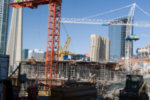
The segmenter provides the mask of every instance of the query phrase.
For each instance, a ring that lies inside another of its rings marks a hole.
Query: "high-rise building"
[[[44,51],[37,49],[33,49],[35,50],[29,50],[29,58],[33,58],[37,60],[43,60],[44,58]]]
[[[95,34],[92,34],[91,37],[90,53],[90,61],[108,61],[109,59],[109,39],[105,37],[100,36]]]
[[[100,60],[103,61],[109,61],[109,38],[100,36]]]
[[[22,56],[22,60],[26,60],[28,58],[29,50],[30,49],[23,49]]]
[[[150,57],[150,45],[148,45],[143,48],[137,48],[136,53],[137,51],[137,56],[140,58]]]
[[[13,8],[12,12],[11,23],[9,36],[7,48],[7,53],[10,57],[9,64],[10,68],[9,68],[11,71],[15,69],[18,65],[19,63],[22,59],[22,32],[23,34],[22,29],[22,18],[23,20],[22,11],[23,13],[22,8]]]
[[[46,59],[46,50],[44,53],[44,59]]]
[[[9,11],[9,9],[8,0],[0,0],[0,54],[6,54],[6,50],[7,40],[8,26]]]
[[[117,60],[123,57],[125,57],[125,45],[126,31],[126,26],[124,25],[110,25],[109,28],[109,32],[110,46],[110,60]],[[111,23],[125,23],[123,24],[127,23],[127,19],[128,21],[127,17],[122,18],[118,19],[117,19],[110,22]],[[132,45],[132,54],[133,52],[133,43]]]

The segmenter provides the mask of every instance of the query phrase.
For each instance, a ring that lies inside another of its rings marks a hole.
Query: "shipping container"
[[[0,55],[0,80],[3,80],[8,78],[8,74],[9,60],[9,56],[5,55]]]

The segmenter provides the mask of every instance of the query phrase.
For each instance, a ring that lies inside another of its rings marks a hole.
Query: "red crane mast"
[[[49,4],[49,8],[48,25],[47,42],[46,56],[45,67],[45,84],[49,84],[49,85],[51,89],[52,83],[52,79],[57,77],[57,70],[59,55],[59,48],[60,32],[60,28],[61,12],[61,8],[62,0],[22,0],[24,1],[11,2],[9,1],[10,6],[16,8],[22,8],[27,7],[32,9],[36,8],[40,5],[42,5]]]

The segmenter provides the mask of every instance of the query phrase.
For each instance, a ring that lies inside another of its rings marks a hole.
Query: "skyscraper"
[[[0,0],[0,54],[6,54],[6,50],[7,40],[8,27],[8,23],[9,11],[8,0]]]
[[[100,61],[109,61],[109,41],[110,43],[109,38],[100,36],[100,58],[99,56]]]
[[[28,58],[33,58],[37,60],[43,60],[44,58],[44,51],[37,49],[33,49],[35,50],[29,50],[29,54]]]
[[[90,61],[99,61],[99,55],[100,51],[99,53],[100,44],[100,40],[99,35],[95,34],[92,34],[91,37],[90,51]]]
[[[110,46],[110,60],[117,60],[123,57],[125,57],[125,44],[126,30],[126,26],[120,25],[110,25],[109,28],[109,32]],[[127,23],[127,17],[123,17],[125,18],[122,18],[111,21],[111,23],[121,23],[119,22],[123,23]],[[133,47],[132,48],[133,50]]]
[[[105,37],[100,36],[95,34],[92,34],[91,37],[90,54],[90,60],[93,61],[108,61],[109,59],[109,39]]]
[[[22,56],[22,16],[23,18],[22,13],[22,8],[13,8],[11,20],[11,24],[9,36],[7,49],[7,53],[10,57],[10,61],[9,66],[10,64],[10,70],[14,70],[21,60]]]
[[[30,49],[23,49],[22,56],[22,60],[26,60],[28,58],[29,50]]]

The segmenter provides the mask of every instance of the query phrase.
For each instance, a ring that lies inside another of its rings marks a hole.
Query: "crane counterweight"
[[[10,0],[9,1],[9,5],[15,8],[19,8],[28,7],[33,9],[38,7],[40,5],[45,5],[53,2],[58,4],[61,5],[62,0],[26,0],[20,1],[22,0],[18,0],[15,2],[10,2]]]

